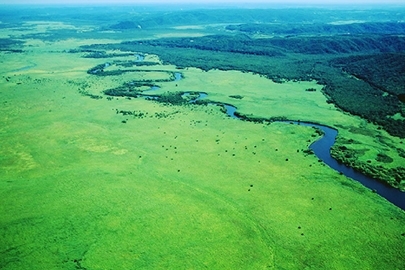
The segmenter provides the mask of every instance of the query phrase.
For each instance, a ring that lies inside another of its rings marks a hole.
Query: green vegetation
[[[243,99],[243,96],[239,95],[230,95],[229,97],[236,99]]]
[[[131,56],[135,56],[135,54],[131,53],[107,53],[104,51],[92,51],[82,57],[89,58],[105,58],[122,57]],[[73,53],[82,52],[79,50],[71,50],[68,52]]]
[[[246,36],[209,36],[198,38],[172,38],[159,40],[124,42],[120,44],[110,44],[86,46],[83,48],[102,49],[118,49],[124,51],[139,51],[158,54],[165,63],[175,64],[179,68],[194,66],[207,71],[212,69],[231,70],[238,70],[258,73],[281,83],[283,79],[292,80],[307,80],[316,79],[320,84],[325,85],[324,92],[330,97],[330,101],[343,110],[362,117],[385,128],[393,136],[405,137],[405,121],[400,119],[387,118],[387,116],[404,113],[405,107],[396,95],[385,95],[382,89],[370,79],[366,80],[358,80],[359,76],[351,77],[334,66],[340,63],[347,63],[351,60],[332,60],[332,67],[328,61],[332,56],[325,57],[324,54],[371,52],[376,50],[389,51],[398,51],[405,50],[405,38],[397,36],[375,36],[360,36],[318,37],[298,37],[291,39],[280,38],[264,39],[252,39]],[[394,71],[391,78],[396,78],[403,68],[402,61],[382,61],[383,66],[390,66]],[[384,80],[384,85],[403,85],[397,80]],[[367,72],[357,72],[371,75],[375,73],[373,68],[368,68]],[[317,57],[309,57],[305,54],[317,54]],[[380,55],[375,61],[386,58]],[[302,53],[295,57],[290,53]],[[383,76],[383,68],[378,79]],[[372,67],[379,67],[375,62]],[[390,89],[396,86],[385,86]],[[272,57],[272,61],[268,61],[268,57]],[[289,51],[289,55],[284,54]]]
[[[184,93],[182,92],[167,92],[162,94],[155,100],[157,101],[165,104],[176,105],[182,105],[187,103],[187,100],[182,97]]]
[[[405,167],[401,166],[390,168],[388,168],[380,164],[388,164],[393,163],[394,159],[384,153],[377,153],[375,157],[375,161],[379,162],[379,165],[372,164],[373,162],[369,159],[365,162],[361,161],[361,157],[367,154],[368,149],[356,150],[358,149],[350,147],[350,144],[346,143],[342,145],[339,141],[332,147],[331,152],[332,157],[339,161],[352,167],[359,171],[363,172],[364,174],[379,180],[386,182],[392,186],[399,188],[404,186],[403,179],[405,179]],[[349,145],[349,147],[344,146]],[[401,150],[398,152],[402,152]]]
[[[310,16],[306,10],[239,10],[234,13],[225,10],[173,11],[136,12],[127,13],[127,8],[41,9],[34,13],[30,8],[17,7],[12,14],[1,9],[0,37],[23,41],[1,52],[2,69],[0,76],[0,199],[0,269],[242,269],[402,269],[404,265],[405,213],[376,194],[326,166],[307,148],[322,135],[320,131],[307,127],[263,120],[279,119],[298,120],[331,125],[339,130],[339,137],[333,151],[342,160],[359,169],[381,175],[383,180],[404,189],[404,140],[388,133],[367,116],[348,112],[350,108],[366,110],[348,100],[356,88],[365,98],[356,103],[371,105],[368,111],[382,114],[400,113],[396,118],[401,119],[402,104],[394,94],[381,78],[382,72],[374,80],[355,77],[351,65],[335,59],[344,57],[333,53],[301,54],[279,47],[269,47],[277,56],[266,55],[265,45],[255,48],[254,38],[240,35],[231,36],[215,23],[282,19],[286,22],[309,20],[325,21],[333,13],[336,20],[347,19],[383,18],[401,19],[400,10],[355,12],[326,10]],[[227,36],[223,44],[231,46],[232,38],[247,51],[214,50],[213,45],[218,34]],[[246,121],[239,121],[226,116],[217,104],[232,104]],[[143,27],[114,32],[110,26],[131,26],[119,22],[144,22]],[[209,49],[183,46],[188,38]],[[193,105],[188,102],[204,92],[208,96]],[[155,39],[163,35],[188,37],[177,39]],[[132,98],[152,93],[156,100]],[[210,23],[199,28],[189,29],[191,23]],[[136,61],[137,53],[146,57],[142,62]],[[25,53],[12,53],[16,46]],[[176,73],[182,73],[182,79],[175,81]],[[211,34],[200,41],[197,35]],[[400,64],[389,66],[393,73]]]

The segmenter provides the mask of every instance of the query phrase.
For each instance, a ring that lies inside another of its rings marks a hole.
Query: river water
[[[282,121],[280,122],[291,123],[298,125],[313,127],[322,130],[324,134],[321,138],[310,145],[310,148],[318,158],[331,168],[346,176],[359,182],[368,188],[374,191],[395,205],[405,210],[405,192],[401,192],[400,190],[371,177],[367,176],[360,172],[335,160],[330,154],[330,150],[334,143],[338,132],[337,130],[327,126],[305,122],[287,121]],[[237,108],[231,105],[223,104],[226,110],[227,115],[233,118],[240,119],[235,113]]]
[[[330,150],[334,143],[338,132],[337,130],[327,126],[305,122],[285,121],[279,121],[288,124],[293,124],[317,128],[323,131],[323,136],[319,139],[310,145],[310,148],[318,158],[331,168],[348,177],[359,182],[368,188],[374,191],[395,205],[405,210],[405,192],[402,192],[398,189],[394,188],[389,185],[371,177],[365,175],[358,171],[335,160],[330,154]],[[228,116],[235,119],[243,120],[235,114],[237,108],[229,104],[215,102],[211,102],[213,104],[224,107]],[[198,97],[188,102],[195,103],[196,101],[207,97],[208,93],[200,92]],[[181,73],[175,73],[175,81],[178,81],[182,79]],[[158,90],[158,87],[150,90]],[[183,95],[188,95],[191,93],[186,93]]]

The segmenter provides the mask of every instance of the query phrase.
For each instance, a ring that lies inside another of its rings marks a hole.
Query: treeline
[[[235,24],[229,25],[225,29],[232,31],[237,31],[251,35],[255,34],[276,35],[301,35],[305,34],[318,35],[325,35],[326,32],[329,35],[337,35],[348,34],[352,35],[365,34],[405,34],[405,22],[368,22],[362,23],[340,24],[321,23],[305,24],[274,24],[253,23],[234,25]]]
[[[214,35],[195,38],[171,38],[143,41],[124,42],[123,45],[130,45],[135,46],[140,45],[157,46],[169,48],[191,48],[199,50],[206,50],[218,52],[226,52],[269,56],[282,56],[286,53],[317,54],[331,54],[379,52],[401,52],[405,51],[405,37],[401,36],[379,35],[355,36],[329,36],[278,38],[272,38],[252,39],[245,35]]]
[[[137,54],[133,53],[107,53],[104,51],[91,51],[81,57],[86,58],[104,58],[121,57],[130,56],[134,56]],[[77,51],[72,51],[72,53],[76,53],[81,51],[75,50]]]
[[[401,36],[379,35],[366,35],[356,36],[347,35],[343,36],[332,36],[300,37],[282,38],[260,39],[256,43],[262,43],[268,46],[277,47],[283,50],[286,50],[293,53],[312,54],[342,54],[384,52],[401,52],[405,51],[405,37]]]
[[[144,44],[150,46],[157,46],[169,48],[190,48],[200,50],[205,50],[219,52],[226,52],[248,54],[254,55],[277,56],[282,56],[284,55],[279,48],[272,48],[273,46],[263,40],[258,40],[252,39],[245,35],[239,35],[235,36],[227,35],[213,35],[196,38],[170,38],[154,40],[140,41],[125,42],[122,44],[135,45],[139,45]]]
[[[111,63],[108,62],[103,64],[97,65],[87,70],[87,73],[91,75],[102,76],[116,76],[131,72],[160,72],[169,74],[170,78],[169,79],[151,80],[142,80],[150,82],[152,81],[161,82],[166,82],[175,80],[175,72],[164,70],[151,70],[145,69],[147,70],[139,69],[125,69],[105,70],[112,66],[119,66],[123,67],[128,68],[136,66],[153,66],[157,64],[154,62],[150,62],[144,61],[146,62],[130,61],[115,61]]]

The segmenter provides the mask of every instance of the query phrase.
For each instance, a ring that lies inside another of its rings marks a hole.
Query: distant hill
[[[405,22],[391,22],[377,22],[347,23],[337,24],[325,23],[303,24],[260,24],[256,23],[250,24],[230,25],[225,28],[228,30],[233,31],[237,31],[248,34],[277,35],[321,35],[352,34],[356,35],[361,34],[405,34]]]
[[[334,31],[331,33],[342,33],[363,31],[365,33],[369,33],[373,32],[381,26],[377,23],[388,23],[385,27],[384,31],[396,32],[398,27],[402,27],[394,24],[400,21],[405,21],[404,12],[400,13],[393,9],[379,10],[364,10],[360,13],[355,10],[336,10],[309,8],[289,8],[285,9],[273,8],[266,9],[209,9],[187,10],[169,10],[162,14],[161,12],[157,13],[152,12],[143,14],[139,13],[135,13],[128,16],[122,16],[126,19],[120,22],[131,21],[135,29],[138,24],[145,29],[166,26],[188,25],[223,24],[241,24],[234,26],[228,26],[228,30],[237,30],[246,32],[259,31],[263,33],[274,32],[285,34],[295,34],[309,31],[315,33]],[[359,26],[348,24],[348,22],[358,22],[358,21],[371,23],[363,29],[353,29]],[[107,27],[116,28],[116,24],[113,24]],[[394,28],[389,31],[389,27]]]
[[[141,29],[141,26],[138,24],[134,22],[130,21],[122,21],[118,23],[110,26],[109,28],[115,30],[135,29]]]

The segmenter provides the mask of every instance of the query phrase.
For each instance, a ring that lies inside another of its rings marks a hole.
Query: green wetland
[[[404,269],[405,227],[405,101],[405,9],[387,7],[361,10],[320,8],[278,9],[181,9],[177,7],[129,6],[55,7],[0,6],[0,112],[0,269],[381,269]],[[346,171],[332,169],[319,151],[335,162],[373,179],[373,185],[367,187],[347,176]],[[338,133],[330,139],[332,147],[317,144],[329,136],[321,130],[324,125]],[[318,128],[303,123],[319,124]]]

